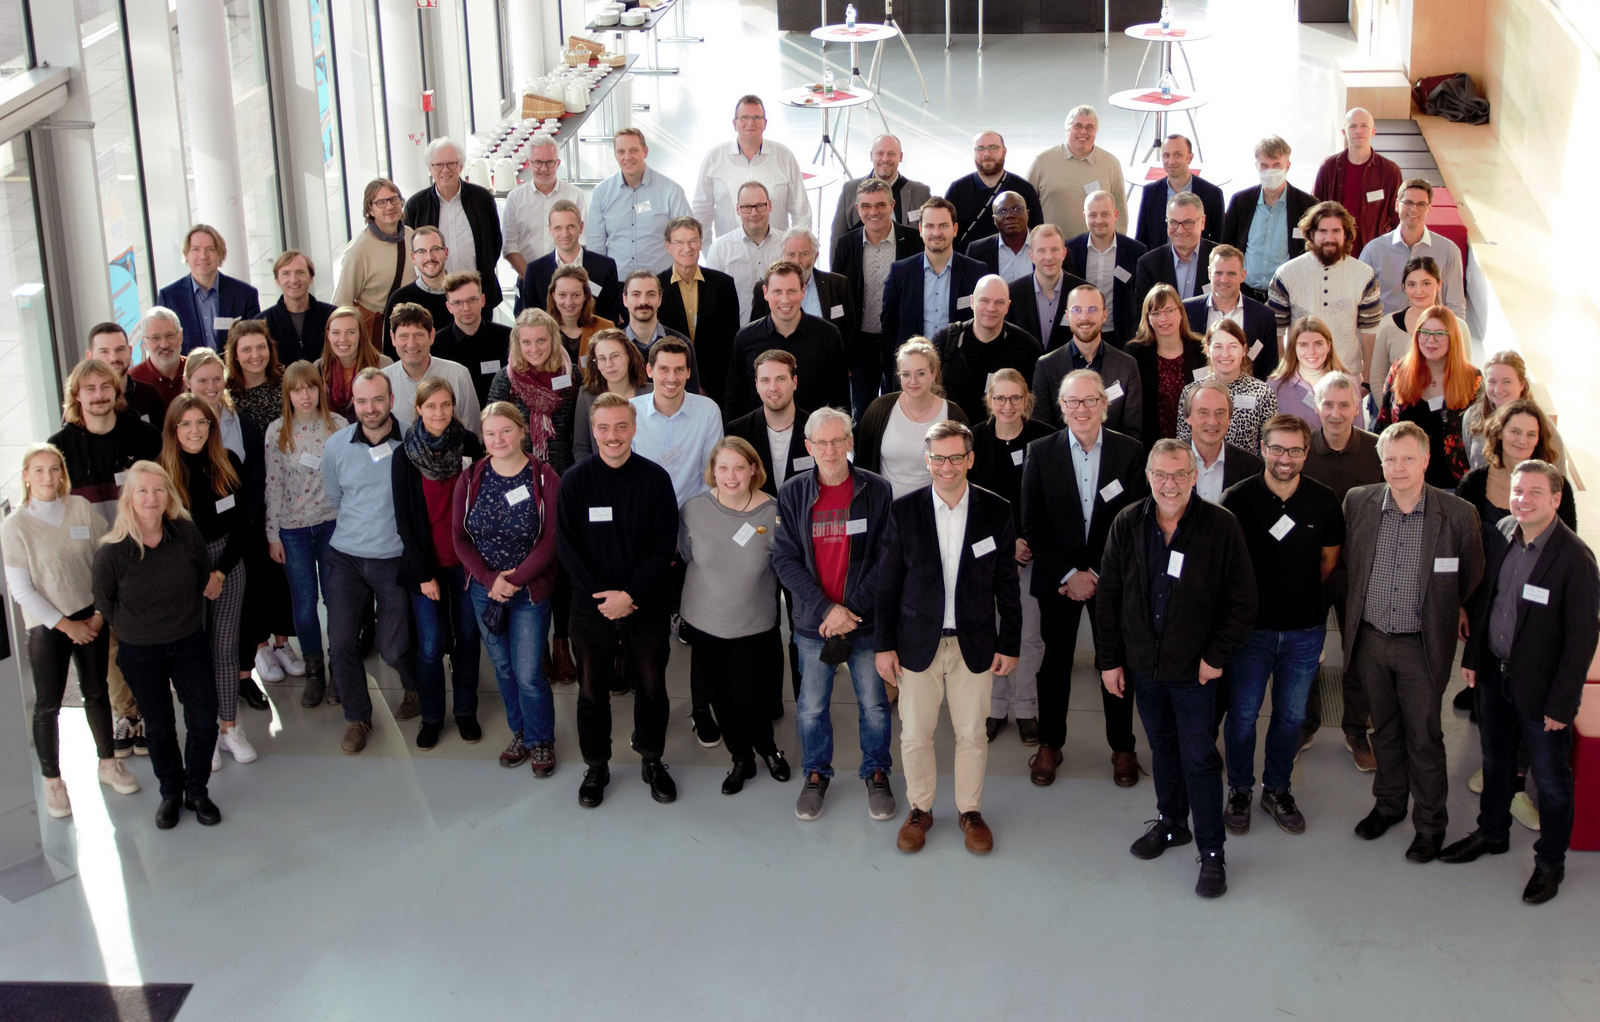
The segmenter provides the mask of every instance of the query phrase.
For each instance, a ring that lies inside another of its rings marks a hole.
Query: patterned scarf
[[[467,431],[459,419],[453,418],[440,436],[436,437],[429,433],[419,417],[405,436],[404,449],[408,458],[425,478],[437,482],[452,478],[462,471],[462,454]]]
[[[329,407],[347,418],[351,418],[351,408],[353,404],[353,371],[334,358],[330,364],[325,364],[324,372],[327,386]]]
[[[508,366],[508,378],[515,396],[526,407],[528,418],[528,440],[531,452],[541,461],[547,461],[548,443],[555,431],[553,416],[564,401],[563,393],[551,389],[551,381],[554,374],[531,368],[525,371]],[[564,365],[563,371],[571,372]]]

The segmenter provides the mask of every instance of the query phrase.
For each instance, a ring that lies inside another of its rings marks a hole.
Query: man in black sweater
[[[1131,853],[1146,860],[1197,838],[1201,867],[1195,893],[1210,898],[1225,894],[1222,763],[1215,744],[1215,685],[1228,659],[1247,639],[1258,609],[1255,580],[1242,530],[1232,514],[1194,493],[1195,465],[1191,448],[1177,440],[1163,439],[1155,443],[1145,465],[1152,496],[1125,508],[1115,519],[1106,543],[1098,583],[1096,659],[1106,690],[1125,699],[1130,680],[1151,749],[1159,816],[1146,834],[1132,844]],[[1186,823],[1193,811],[1194,834]]]
[[[942,381],[947,397],[975,421],[982,417],[987,382],[993,373],[1003,368],[1015,369],[1026,379],[1032,378],[1037,361],[1044,353],[1040,340],[1021,327],[1005,319],[1011,303],[1009,287],[999,275],[989,274],[979,279],[971,297],[972,318],[954,322],[930,339],[940,353],[942,361]]]
[[[450,254],[444,238],[437,227],[425,226],[414,231],[410,241],[410,253],[416,276],[414,281],[399,288],[390,295],[382,315],[382,352],[398,361],[399,356],[394,347],[390,324],[391,315],[397,306],[404,303],[414,303],[428,310],[437,331],[444,331],[454,320],[448,305],[445,285],[447,278],[446,263]]]
[[[461,364],[471,372],[480,407],[487,407],[489,387],[509,355],[510,328],[494,322],[485,316],[485,303],[481,277],[475,270],[448,274],[443,283],[448,310],[454,317],[453,323],[437,331],[431,352],[434,356]]]
[[[804,407],[850,407],[849,359],[839,331],[828,322],[801,310],[805,295],[804,274],[799,264],[781,259],[766,269],[764,293],[770,312],[738,332],[728,366],[723,411],[725,421],[742,416],[761,404],[755,385],[756,356],[773,349],[788,351],[796,357],[799,384],[795,400]]]
[[[587,767],[579,792],[580,806],[599,806],[610,778],[611,730],[610,686],[619,656],[635,682],[634,745],[642,758],[642,776],[658,803],[673,802],[677,788],[661,760],[670,713],[664,675],[669,654],[670,567],[676,548],[678,529],[677,503],[671,478],[663,468],[645,458],[631,456],[637,417],[633,406],[619,395],[602,394],[593,402],[591,420],[596,454],[567,471],[557,502],[557,550],[573,586],[570,639],[581,668],[577,718],[580,748]]]

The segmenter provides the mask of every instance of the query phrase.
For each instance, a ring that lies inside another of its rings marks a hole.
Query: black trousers
[[[27,630],[27,646],[34,684],[33,736],[42,774],[46,778],[59,778],[59,713],[67,679],[69,662],[75,664],[88,725],[100,760],[113,758],[112,715],[107,685],[109,626],[103,626],[98,636],[90,643],[79,645],[53,627],[38,626]],[[82,621],[94,616],[94,608],[90,606],[67,616],[69,620]]]
[[[185,797],[196,798],[207,795],[211,759],[218,737],[216,684],[214,680],[209,639],[203,628],[176,642],[138,646],[120,640],[117,662],[140,707],[151,764],[163,798]],[[169,685],[183,705],[186,741],[181,752],[177,739],[175,712]]]
[[[1476,695],[1478,700],[1484,779],[1477,830],[1489,841],[1497,843],[1509,840],[1512,797],[1523,788],[1517,775],[1518,747],[1528,750],[1539,799],[1540,835],[1534,845],[1535,861],[1557,867],[1563,867],[1574,822],[1574,780],[1571,762],[1573,726],[1546,731],[1543,718],[1525,718],[1510,698],[1499,661],[1491,655],[1477,674]]]
[[[292,603],[284,566],[271,559],[266,544],[262,543],[250,545],[243,559],[246,567],[246,588],[242,613],[240,617],[239,666],[241,671],[253,670],[255,654],[260,643],[275,635],[294,636],[296,632],[292,610]]]
[[[1095,634],[1095,598],[1080,602],[1059,594],[1039,597],[1041,631],[1044,640],[1045,650],[1038,675],[1040,744],[1059,750],[1065,744],[1074,659],[1078,634],[1085,607],[1088,611],[1091,633]],[[1102,697],[1108,746],[1114,751],[1132,751],[1137,747],[1132,725],[1135,702],[1131,688],[1120,698],[1098,685]]]
[[[1428,674],[1421,634],[1391,635],[1362,622],[1351,656],[1366,692],[1374,726],[1370,739],[1377,767],[1372,787],[1377,809],[1385,815],[1398,818],[1406,813],[1408,794],[1414,803],[1412,817],[1417,833],[1442,835],[1446,832],[1448,779],[1441,724],[1442,691],[1435,688]]]
[[[670,624],[665,612],[638,610],[615,622],[585,611],[575,612],[570,625],[570,637],[580,670],[577,716],[580,750],[585,762],[591,766],[605,765],[610,760],[612,740],[611,683],[620,672],[633,679],[635,741],[642,757],[648,761],[662,758],[670,710],[664,675],[670,654]]]
[[[776,751],[770,708],[774,671],[781,687],[782,646],[780,629],[774,628],[766,632],[728,639],[697,631],[692,653],[693,669],[704,676],[727,749],[735,762],[752,759],[755,754],[770,756]]]
[[[858,332],[854,340],[850,360],[850,385],[853,417],[858,424],[867,407],[882,389],[885,373],[883,347],[885,342],[883,335]]]

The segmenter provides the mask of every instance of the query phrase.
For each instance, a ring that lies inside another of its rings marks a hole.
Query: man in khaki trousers
[[[977,855],[992,851],[993,837],[980,812],[988,745],[985,727],[994,673],[1009,674],[1016,666],[1021,636],[1020,586],[1014,565],[1015,529],[1008,501],[966,481],[972,462],[973,435],[964,424],[946,421],[933,424],[925,438],[925,458],[933,482],[893,502],[881,560],[875,632],[877,670],[886,683],[900,688],[902,762],[910,811],[898,834],[897,845],[905,853],[921,850],[930,827],[938,773],[932,742],[941,703],[947,700],[956,736],[955,799],[967,849]]]

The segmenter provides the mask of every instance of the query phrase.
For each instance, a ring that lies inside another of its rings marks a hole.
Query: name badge
[[[1269,530],[1269,534],[1276,540],[1280,541],[1295,527],[1296,523],[1285,513]]]
[[[308,452],[304,452],[299,457],[298,462],[301,466],[313,469],[320,468],[322,458]]]
[[[1235,395],[1235,409],[1243,411],[1254,410],[1257,406],[1257,395]]]
[[[1459,569],[1459,559],[1455,557],[1439,557],[1434,560],[1433,572],[1438,573],[1456,573]]]
[[[1023,463],[1025,451],[1021,449],[1011,452],[1011,459],[1014,466],[1021,466]]]
[[[814,457],[809,456],[796,457],[793,461],[793,467],[795,471],[809,470],[815,468],[815,462]]]
[[[634,213],[641,214],[651,212],[652,208],[650,200],[645,200],[634,205]]]
[[[992,535],[971,545],[974,558],[980,558],[996,550],[996,543]]]
[[[906,223],[913,226],[919,222],[921,213],[920,209],[906,210]]]
[[[1113,276],[1118,282],[1127,283],[1131,278],[1131,273],[1126,269],[1120,266],[1113,268]]]
[[[1380,189],[1368,191],[1365,196],[1366,201],[1371,202],[1382,201],[1384,198],[1384,192]]]
[[[507,492],[505,495],[506,502],[511,506],[515,506],[529,499],[530,495],[527,485],[523,484]]]
[[[148,425],[150,422],[149,415],[147,414],[140,415],[140,420]]]
[[[1431,411],[1438,412],[1444,408],[1445,402],[1445,397],[1441,395],[1433,397],[1428,399],[1428,406]]]
[[[837,319],[843,317],[845,312],[845,307],[841,304],[836,304],[831,307],[829,315],[829,319]]]
[[[387,442],[369,448],[369,455],[374,463],[379,462],[386,458],[390,457],[392,451]]]
[[[1177,551],[1169,551],[1169,562],[1165,573],[1170,577],[1177,578],[1181,577],[1181,573],[1184,559],[1184,554]]]
[[[1192,376],[1193,380],[1198,382],[1207,378],[1210,374],[1210,369],[1207,367],[1202,367],[1192,371]]]
[[[120,488],[124,483],[128,473],[125,471],[114,473],[114,482],[116,486]]]
[[[572,381],[570,373],[552,377],[551,382],[552,390],[558,391],[572,387]]]
[[[579,369],[586,368],[588,361],[588,355],[580,355],[579,360]]]
[[[69,536],[73,540],[90,540],[90,530],[88,526],[69,526]]]
[[[236,503],[235,495],[230,494],[220,498],[215,501],[215,509],[218,513],[233,509]]]
[[[749,541],[753,537],[757,534],[755,528],[747,522],[743,524],[740,528],[733,536],[734,542],[743,548]]]
[[[959,310],[970,309],[972,300],[971,295],[958,297],[956,304],[956,308]]]
[[[224,331],[229,330],[236,321],[237,317],[230,317],[218,316],[213,318],[213,325],[215,330]]]
[[[589,289],[592,295],[597,297],[601,294],[602,288],[600,284],[596,281],[591,280],[589,283]]]
[[[1103,501],[1108,502],[1124,492],[1124,488],[1119,480],[1113,480],[1099,490],[1100,497]]]
[[[1114,381],[1111,385],[1106,388],[1106,396],[1108,401],[1114,401],[1124,396],[1125,392],[1123,387],[1120,381]]]
[[[1528,600],[1543,605],[1547,605],[1549,598],[1549,589],[1535,586],[1530,584],[1524,584],[1522,596]]]
[[[1303,230],[1298,227],[1293,227],[1291,233],[1291,237],[1296,240],[1305,240],[1305,235]]]
[[[594,523],[609,522],[613,521],[613,510],[611,506],[598,507],[592,506],[588,509],[589,513],[589,522]]]
[[[669,465],[675,462],[681,455],[681,451],[675,446],[664,451],[660,458],[660,464]]]
[[[845,532],[847,536],[863,534],[867,531],[868,524],[866,519],[852,519],[847,521]]]
[[[1084,184],[1084,193],[1087,195],[1097,191],[1101,190],[1101,184],[1097,179]]]
[[[1200,292],[1205,295],[1210,295],[1212,292],[1212,285],[1209,283],[1204,283],[1200,285]]]
[[[461,459],[462,465],[462,469],[465,470],[471,467],[473,460],[471,457],[463,455]]]
[[[1248,350],[1247,354],[1252,361],[1258,358],[1263,348],[1263,343],[1257,340]]]
[[[497,373],[501,367],[501,362],[497,360],[481,361],[479,369],[481,374],[487,375]]]
[[[986,391],[992,382],[994,375],[993,371],[986,374],[984,385]]]

